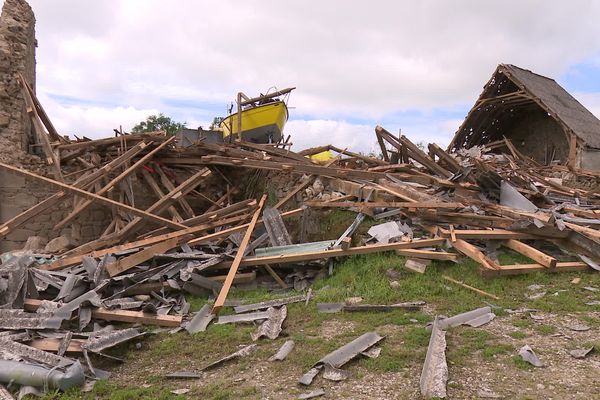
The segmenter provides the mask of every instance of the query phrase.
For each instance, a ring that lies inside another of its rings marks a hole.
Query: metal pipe
[[[50,369],[35,365],[21,362],[0,360],[0,383],[14,383],[22,385],[33,386],[54,389],[59,389],[64,391],[70,388],[83,385],[85,381],[84,371],[82,365],[78,361],[66,368],[65,373],[54,368]]]

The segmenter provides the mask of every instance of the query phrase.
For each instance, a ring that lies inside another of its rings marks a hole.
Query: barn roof
[[[501,139],[505,125],[512,118],[519,114],[514,111],[530,108],[537,109],[541,108],[559,123],[567,135],[574,133],[581,142],[589,147],[600,148],[600,121],[588,110],[554,80],[525,69],[509,64],[500,64],[489,82],[484,86],[484,90],[456,133],[449,147],[453,149],[478,145]]]

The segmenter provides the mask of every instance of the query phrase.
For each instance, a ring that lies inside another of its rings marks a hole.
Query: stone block
[[[0,170],[0,188],[21,188],[25,187],[26,181],[24,177],[8,172],[4,170]]]

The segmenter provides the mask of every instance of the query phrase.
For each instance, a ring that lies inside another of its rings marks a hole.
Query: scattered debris
[[[463,282],[454,279],[445,275],[443,277],[444,279],[468,289],[473,291],[479,294],[492,298],[496,300],[500,300],[500,298],[496,296],[466,284]]]
[[[257,349],[257,344],[250,344],[233,353],[215,361],[206,366],[202,368],[203,371],[217,367],[226,362],[232,360],[236,358],[243,357],[247,356]]]
[[[253,341],[257,341],[260,337],[265,336],[271,340],[275,340],[279,335],[282,330],[282,325],[284,321],[287,316],[287,308],[284,304],[282,307],[276,308],[270,307],[267,311],[268,318],[262,322],[259,326],[255,332],[251,333],[251,337]]]
[[[321,359],[305,374],[300,378],[299,383],[306,385],[310,385],[318,373],[326,366],[336,368],[327,376],[331,377],[338,376],[343,376],[334,374],[335,370],[340,368],[349,361],[376,344],[383,339],[383,337],[374,332],[368,332],[357,338],[351,342],[330,353]]]
[[[444,330],[450,327],[455,327],[461,325],[468,325],[472,327],[479,327],[491,321],[495,318],[495,314],[491,311],[491,307],[487,306],[463,313],[447,318],[439,318],[438,323],[440,329]]]
[[[432,331],[428,348],[420,379],[420,391],[422,396],[426,398],[446,398],[446,386],[448,379],[448,368],[445,353],[446,346],[445,331],[440,325],[440,320],[436,317],[432,326]]]
[[[573,331],[582,332],[587,331],[591,329],[590,327],[584,324],[577,323],[573,323],[575,324],[566,325],[567,328]]]
[[[202,376],[194,372],[188,371],[178,371],[165,375],[166,378],[173,379],[198,379]]]
[[[404,264],[404,267],[415,272],[421,273],[421,274],[425,273],[426,268],[431,262],[431,260],[422,259],[416,258],[407,258]]]
[[[322,389],[318,389],[308,392],[302,394],[297,397],[298,400],[306,400],[318,397],[325,395],[325,391]]]
[[[525,361],[536,367],[543,367],[544,363],[540,360],[533,350],[529,345],[525,345],[520,349],[518,353],[524,361]]]
[[[575,349],[570,351],[569,354],[573,357],[577,359],[583,359],[588,355],[594,351],[594,346],[590,346],[592,347],[581,349]]]
[[[358,304],[336,303],[317,303],[317,310],[322,313],[335,313],[343,311],[346,312],[359,312],[363,311],[367,312],[374,311],[391,311],[397,309],[403,309],[409,311],[414,311],[418,310],[426,304],[424,301],[416,301],[414,302],[410,302],[387,305]]]
[[[283,361],[295,347],[295,342],[292,340],[287,340],[280,348],[275,354],[268,359],[270,361]]]
[[[194,316],[191,321],[187,322],[185,325],[185,329],[190,333],[194,333],[201,332],[205,331],[210,322],[216,317],[211,312],[212,307],[206,303]]]

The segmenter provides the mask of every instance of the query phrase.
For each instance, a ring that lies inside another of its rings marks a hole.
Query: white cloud
[[[409,110],[426,111],[472,103],[499,62],[510,62],[556,78],[565,72],[569,66],[600,54],[600,26],[597,22],[600,3],[586,0],[559,2],[508,0],[501,5],[474,0],[401,2],[392,0],[379,2],[246,0],[194,1],[131,0],[127,1],[30,0],[37,17],[38,59],[38,89],[40,93],[57,94],[103,103],[108,115],[112,109],[178,111],[164,103],[164,98],[188,100],[223,105],[232,100],[239,89],[253,95],[272,87],[298,86],[291,99],[292,113],[305,120],[313,117],[318,125],[325,121],[338,121],[338,126],[349,127],[343,121],[357,118],[375,122],[392,113]],[[405,125],[388,127],[427,137],[450,137],[456,128],[433,121],[409,132]],[[210,122],[207,110],[179,109],[181,120]],[[342,142],[354,142],[355,130],[339,134]],[[107,121],[107,131],[121,121]]]

